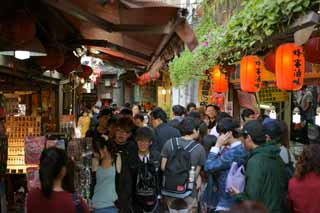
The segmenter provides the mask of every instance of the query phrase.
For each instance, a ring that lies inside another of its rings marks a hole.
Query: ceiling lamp
[[[254,93],[259,91],[261,87],[262,83],[262,77],[263,63],[261,59],[257,56],[246,56],[244,57],[243,57],[240,63],[240,82],[241,90],[245,92],[250,92]]]
[[[46,56],[47,54],[42,44],[39,40],[35,38],[31,41],[23,44],[21,45],[15,45],[7,46],[3,48],[0,48],[0,55],[11,56],[21,60],[30,59],[28,58],[33,57]]]
[[[304,82],[305,60],[303,53],[303,49],[301,46],[297,46],[293,43],[289,43],[281,45],[277,48],[276,53],[276,78],[277,86],[279,89],[292,91],[299,90],[302,88]]]

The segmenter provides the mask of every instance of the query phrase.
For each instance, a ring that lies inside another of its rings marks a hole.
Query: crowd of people
[[[168,121],[168,114],[162,109],[156,106],[149,114],[143,114],[138,104],[118,110],[107,108],[101,110],[95,109],[94,115],[88,120],[88,112],[84,111],[83,118],[78,119],[86,133],[80,135],[93,138],[94,158],[92,172],[94,180],[92,186],[92,205],[95,213],[114,212],[133,213],[154,212],[239,212],[284,213],[288,212],[299,213],[317,213],[320,208],[320,154],[320,144],[308,144],[296,161],[290,150],[287,126],[285,122],[262,116],[257,117],[256,113],[250,109],[243,110],[241,116],[243,125],[240,126],[238,122],[228,114],[220,111],[219,107],[212,105],[198,107],[191,102],[187,107],[176,105],[172,107],[172,119]],[[56,148],[51,148],[43,151],[40,162],[40,174],[41,188],[30,192],[27,199],[27,212],[33,213],[42,212],[89,212],[89,208],[75,192],[66,190],[63,186],[63,180],[68,172],[67,165],[68,159],[64,152]]]

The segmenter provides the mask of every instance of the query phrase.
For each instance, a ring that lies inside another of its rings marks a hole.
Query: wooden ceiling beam
[[[140,52],[135,51],[131,49],[118,45],[105,40],[96,40],[84,39],[80,39],[82,40],[72,41],[68,42],[68,44],[73,43],[78,45],[95,46],[100,47],[109,48],[115,51],[126,53],[133,56],[146,60],[151,60],[151,57],[147,55]]]
[[[121,59],[105,53],[101,53],[97,55],[95,54],[88,54],[91,56],[99,58],[105,62],[111,65],[116,67],[120,67],[124,69],[138,69],[141,70],[145,66],[137,65],[126,60]]]
[[[152,25],[129,25],[125,24],[123,25],[119,24],[115,24],[104,19],[88,11],[84,10],[76,5],[72,3],[68,0],[41,0],[45,3],[57,9],[75,17],[83,21],[86,21],[91,23],[108,32],[139,32],[144,33],[163,34],[168,34],[171,28],[171,23],[164,25],[160,25],[156,26]]]

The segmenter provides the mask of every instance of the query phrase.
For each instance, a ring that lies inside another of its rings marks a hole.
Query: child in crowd
[[[115,208],[114,202],[118,199],[115,187],[115,176],[116,172],[115,165],[115,145],[111,141],[107,141],[102,139],[97,142],[99,153],[100,165],[96,172],[96,184],[94,189],[93,204],[95,209],[94,213],[115,213],[119,211]]]
[[[159,212],[158,203],[158,199],[160,184],[159,178],[160,158],[160,154],[158,151],[150,149],[154,135],[153,130],[147,127],[142,127],[137,130],[136,135],[136,140],[138,147],[138,153],[136,157],[136,161],[135,172],[133,183],[135,183],[134,196],[133,204],[134,208],[134,212]]]

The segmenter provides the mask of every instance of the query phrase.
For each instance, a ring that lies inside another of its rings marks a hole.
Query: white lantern
[[[292,122],[296,124],[302,123],[301,122],[301,120],[300,109],[296,107],[295,109],[294,107],[293,113]]]
[[[315,124],[318,126],[320,126],[320,107],[317,107],[317,112],[316,110],[317,114],[315,117]]]
[[[270,111],[269,116],[271,119],[277,119],[277,115],[275,109],[275,108],[276,107],[272,106]]]

